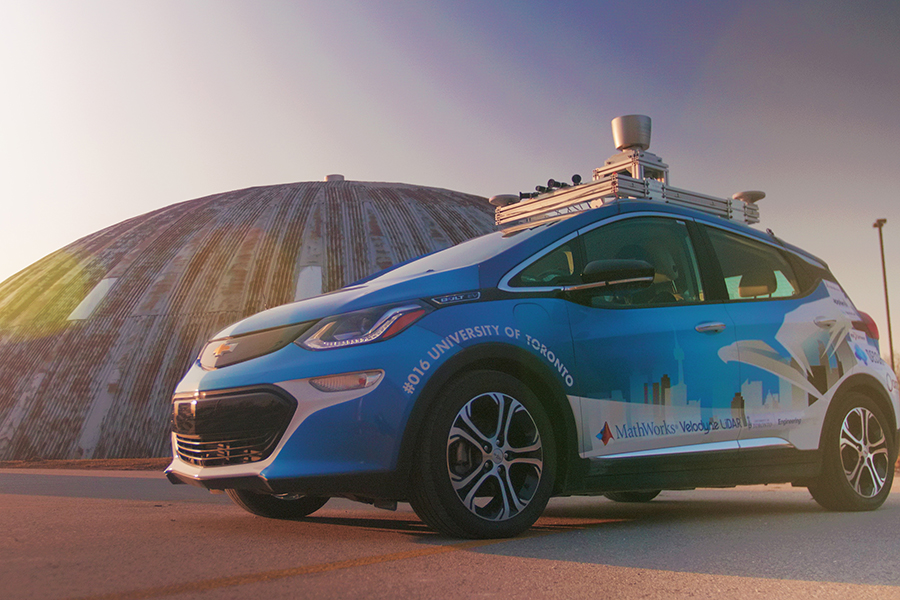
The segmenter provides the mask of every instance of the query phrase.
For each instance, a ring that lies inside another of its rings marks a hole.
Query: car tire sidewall
[[[453,523],[457,534],[474,538],[491,538],[512,537],[529,528],[542,513],[552,493],[556,474],[556,452],[552,425],[543,406],[531,390],[519,380],[503,372],[477,371],[465,375],[446,388],[434,406],[427,424],[419,458],[419,473],[422,484],[436,496],[431,499]],[[463,505],[452,485],[448,471],[447,444],[450,430],[459,412],[467,402],[483,393],[498,392],[514,398],[527,410],[537,429],[540,437],[543,463],[540,480],[534,494],[522,511],[505,521],[491,521],[474,514]]]
[[[306,517],[322,507],[328,501],[328,497],[308,496],[303,496],[293,499],[287,499],[251,490],[237,489],[227,489],[226,493],[234,503],[250,513],[267,518],[284,519],[297,519]]]
[[[609,492],[603,494],[610,500],[623,503],[643,503],[650,502],[660,494],[661,490],[650,490],[646,491],[631,491]]]

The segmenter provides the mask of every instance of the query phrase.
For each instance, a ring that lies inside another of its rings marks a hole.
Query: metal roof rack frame
[[[650,118],[643,115],[628,115],[612,120],[614,141],[621,152],[608,159],[603,166],[594,170],[592,182],[553,190],[532,197],[528,194],[493,196],[490,201],[495,205],[495,221],[497,225],[510,225],[522,222],[536,221],[598,207],[623,199],[638,199],[656,201],[689,208],[722,218],[752,224],[759,223],[759,207],[754,203],[766,196],[763,192],[753,191],[735,193],[731,200],[673,187],[668,184],[668,167],[658,155],[648,152],[650,136]]]

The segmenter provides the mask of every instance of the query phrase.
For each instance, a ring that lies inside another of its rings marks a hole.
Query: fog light
[[[309,380],[310,384],[317,389],[324,392],[332,392],[347,391],[367,388],[376,385],[381,379],[383,375],[383,371],[379,370],[349,373],[313,378]]]

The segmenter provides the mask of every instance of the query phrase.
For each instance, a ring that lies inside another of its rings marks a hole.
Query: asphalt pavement
[[[7,599],[30,598],[449,598],[473,597],[584,598],[900,598],[900,570],[896,569],[900,497],[895,491],[880,510],[867,513],[831,513],[820,508],[805,490],[783,485],[663,493],[647,504],[618,504],[603,498],[554,498],[535,528],[513,540],[468,541],[448,539],[429,531],[404,504],[395,513],[336,498],[307,520],[272,521],[245,513],[226,498],[192,486],[173,486],[159,472],[0,470],[0,596]]]

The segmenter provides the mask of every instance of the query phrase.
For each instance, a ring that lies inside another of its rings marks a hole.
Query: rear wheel
[[[605,493],[604,495],[611,500],[618,502],[633,503],[642,503],[652,501],[662,490],[652,490],[650,491],[631,491],[609,492]]]
[[[286,519],[294,519],[306,517],[322,507],[328,501],[328,497],[306,496],[295,494],[288,494],[272,495],[250,490],[234,489],[227,489],[226,493],[235,504],[253,514],[269,518]]]
[[[467,374],[452,383],[437,401],[423,428],[410,495],[410,503],[421,519],[432,528],[454,537],[495,538],[514,536],[529,528],[542,513],[552,492],[556,469],[555,443],[551,425],[543,407],[528,387],[513,377],[501,372],[479,371]]]
[[[867,396],[854,392],[845,396],[826,424],[820,446],[823,456],[823,469],[821,475],[808,486],[813,497],[820,505],[831,510],[848,511],[872,510],[881,506],[889,494],[894,474],[894,445],[890,426],[881,409]]]

